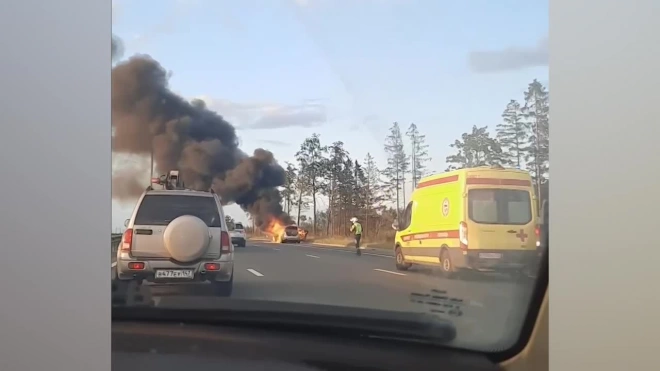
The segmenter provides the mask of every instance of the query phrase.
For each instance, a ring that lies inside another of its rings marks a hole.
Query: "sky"
[[[381,167],[385,165],[384,141],[393,122],[399,122],[403,132],[413,122],[426,137],[431,160],[427,165],[428,173],[441,172],[446,168],[445,158],[453,153],[449,145],[474,125],[494,128],[501,120],[502,111],[511,99],[522,100],[524,90],[533,79],[548,84],[548,1],[480,0],[113,0],[113,33],[124,40],[124,58],[137,54],[148,54],[173,73],[170,82],[171,89],[186,98],[201,98],[237,128],[242,148],[247,154],[260,147],[272,150],[280,164],[291,162],[303,139],[317,132],[325,145],[341,140],[352,157],[362,160],[369,152]],[[133,209],[133,204],[118,204],[113,201],[113,231],[121,228]],[[237,205],[229,205],[225,212],[237,220],[248,221],[245,214]],[[128,159],[119,159],[112,165],[121,167]]]

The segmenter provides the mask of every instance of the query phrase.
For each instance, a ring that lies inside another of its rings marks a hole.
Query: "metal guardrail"
[[[121,234],[112,234],[111,237],[111,255],[112,255],[116,254],[119,244],[121,240],[122,236]]]

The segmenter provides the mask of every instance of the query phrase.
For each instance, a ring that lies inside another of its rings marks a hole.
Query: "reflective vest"
[[[355,233],[355,235],[361,235],[362,233],[362,227],[360,223],[358,222],[357,222],[353,224],[351,228],[351,231]]]

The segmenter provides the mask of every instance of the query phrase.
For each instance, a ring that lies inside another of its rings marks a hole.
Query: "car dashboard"
[[[156,370],[163,371],[200,368],[207,369],[211,367],[229,370],[341,370],[345,371],[410,370],[497,370],[496,365],[481,355],[442,348],[375,338],[351,339],[337,335],[327,335],[278,332],[260,329],[233,327],[121,321],[113,322],[112,337],[112,370]]]

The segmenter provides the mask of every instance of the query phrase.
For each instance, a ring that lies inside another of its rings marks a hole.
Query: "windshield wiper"
[[[312,304],[306,304],[253,300],[228,299],[208,307],[198,308],[126,307],[112,307],[112,321],[173,322],[188,324],[218,325],[254,327],[279,331],[300,331],[343,336],[364,337],[411,341],[438,344],[444,344],[453,340],[457,334],[453,322],[428,313],[412,313]]]

